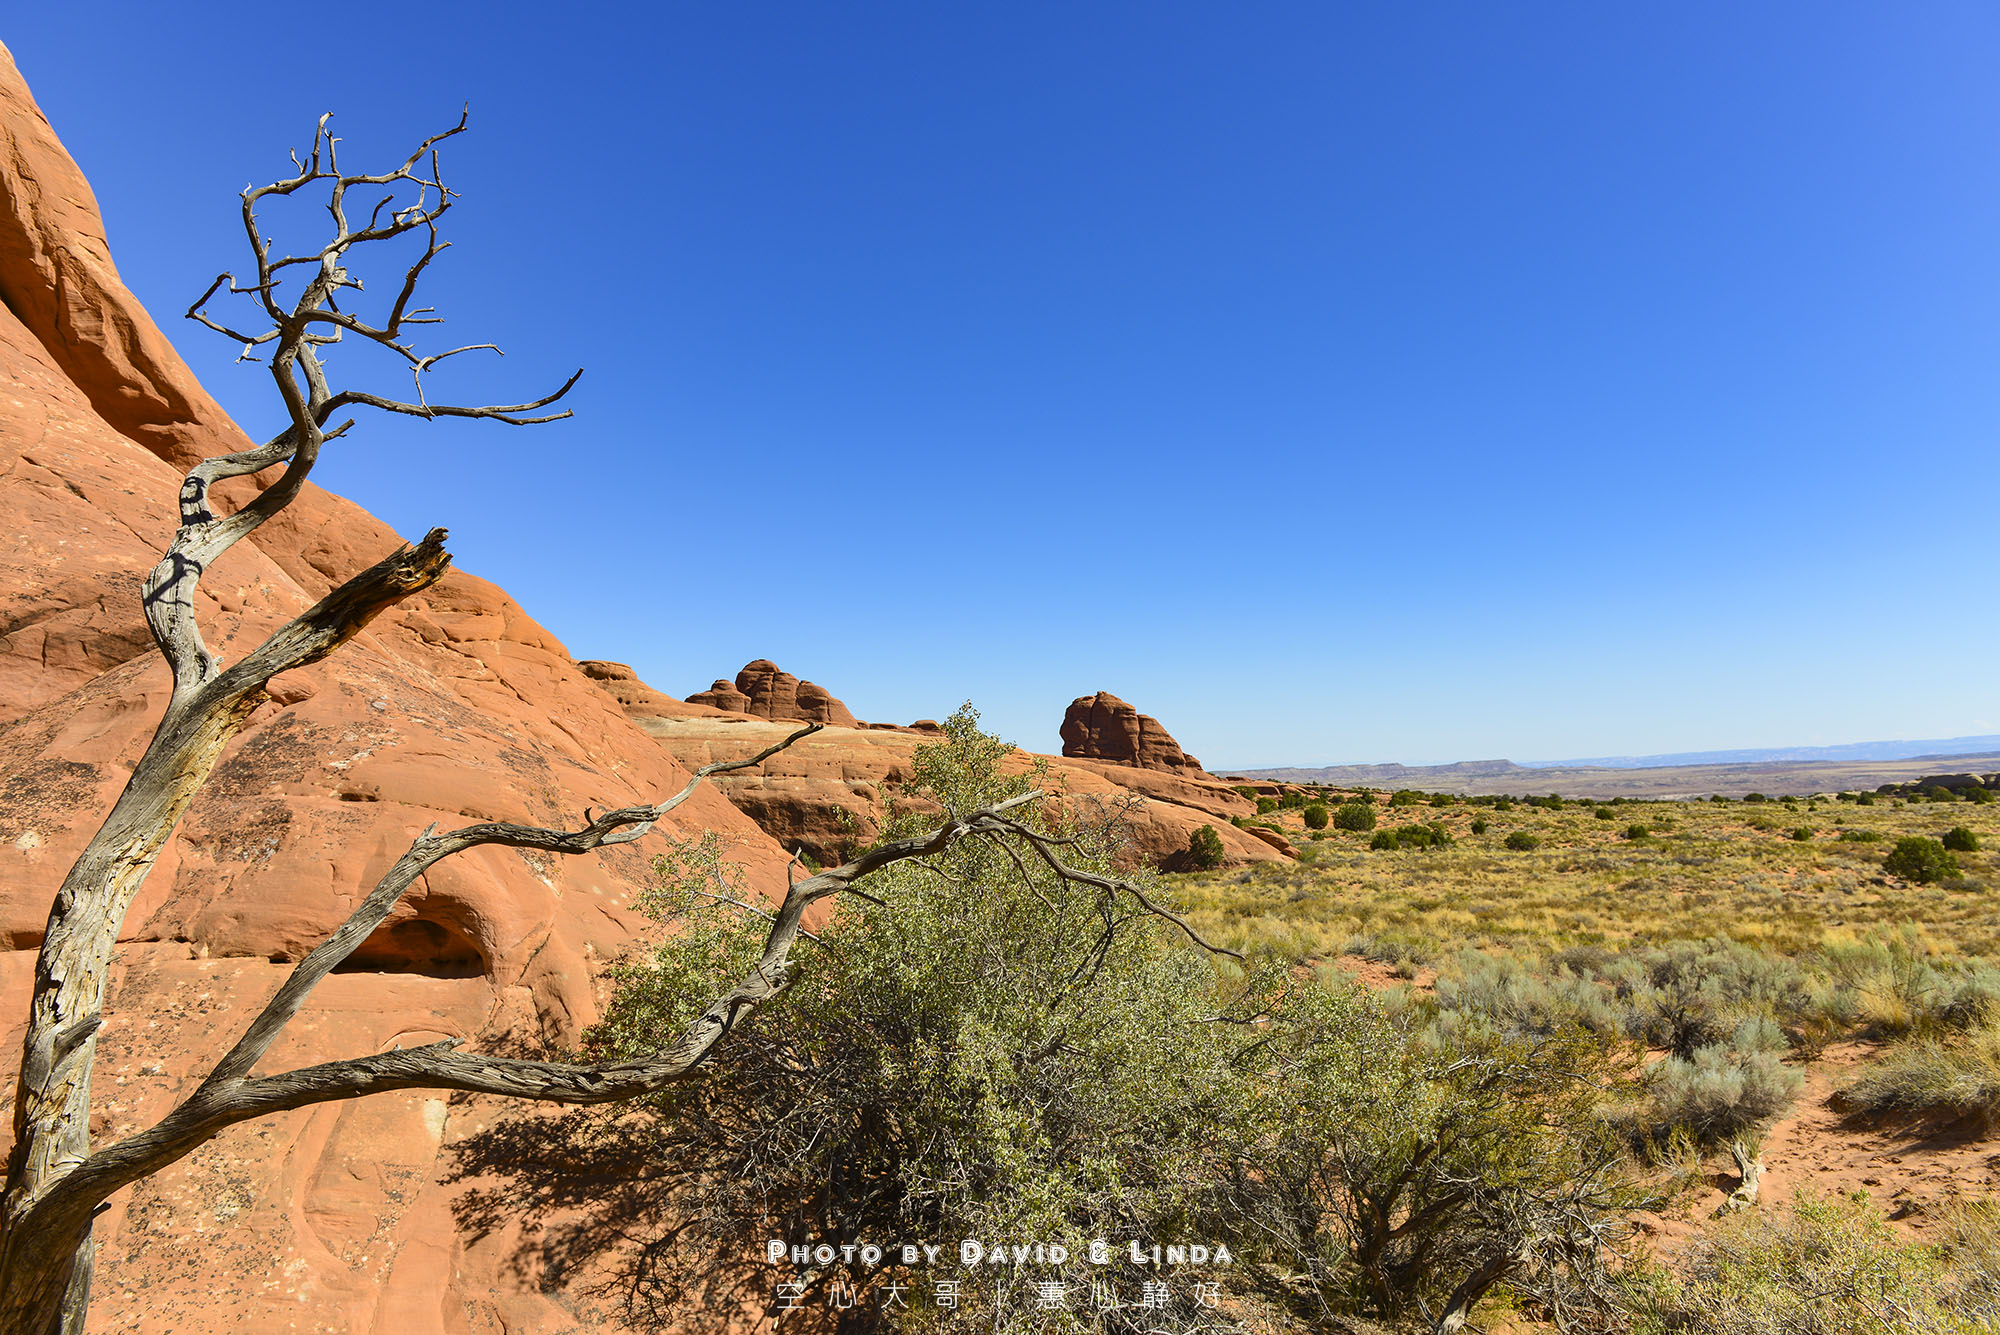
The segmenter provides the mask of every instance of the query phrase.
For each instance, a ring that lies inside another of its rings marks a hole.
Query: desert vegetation
[[[1658,1254],[1641,1247],[1617,1276],[1617,1327],[1635,1330],[1985,1330],[1996,1317],[1991,1204],[1970,1181],[1962,1199],[1911,1217],[1851,1183],[1798,1183],[1797,1199],[1769,1199],[1710,1222],[1695,1204],[1717,1188],[1762,1172],[1759,1144],[1775,1125],[1798,1113],[1812,1072],[1825,1068],[1814,1095],[1855,1132],[1898,1127],[1912,1144],[1978,1142],[2000,1117],[2000,917],[1986,854],[1996,830],[1983,801],[1938,791],[1583,805],[1544,798],[1475,798],[1432,817],[1446,838],[1406,844],[1336,827],[1303,841],[1298,862],[1178,878],[1189,919],[1256,962],[1371,979],[1387,1012],[1433,1038],[1581,1042],[1618,1078],[1592,1114],[1618,1135],[1633,1182],[1658,1193],[1659,1212],[1689,1218],[1690,1238]],[[1346,793],[1314,792],[1337,810]]]

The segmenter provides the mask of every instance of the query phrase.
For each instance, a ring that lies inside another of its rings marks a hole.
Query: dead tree
[[[110,813],[59,887],[40,949],[16,1097],[13,1145],[0,1204],[0,1335],[79,1335],[84,1327],[93,1267],[92,1220],[116,1190],[160,1171],[231,1125],[279,1111],[399,1089],[443,1089],[575,1104],[629,1100],[691,1076],[742,1017],[787,988],[805,910],[885,865],[938,853],[968,834],[1017,839],[1060,867],[1051,842],[1008,816],[1034,793],[952,819],[928,836],[881,845],[842,865],[794,883],[774,912],[760,960],[691,1024],[643,1061],[572,1065],[462,1053],[455,1040],[260,1075],[257,1065],[321,980],[358,948],[426,869],[463,850],[490,844],[575,855],[640,838],[712,773],[755,765],[819,727],[812,724],[749,760],[701,767],[685,788],[661,801],[586,817],[575,831],[486,822],[446,832],[426,829],[341,926],[303,959],[193,1093],[150,1128],[103,1147],[92,1147],[88,1127],[96,1042],[119,928],[157,855],[230,741],[264,700],[272,677],[324,659],[392,604],[439,581],[449,564],[441,528],[349,579],[233,665],[224,666],[202,641],[194,589],[216,559],[298,496],[323,446],[355,425],[330,422],[347,408],[530,425],[571,415],[546,412],[578,379],[533,402],[472,407],[430,403],[423,376],[444,359],[491,344],[421,355],[408,332],[439,317],[412,302],[425,269],[446,247],[437,227],[457,196],[443,185],[436,146],[466,128],[463,117],[388,173],[345,174],[325,117],[292,176],[242,193],[242,221],[255,266],[253,282],[219,276],[188,315],[240,344],[243,358],[266,357],[290,424],[262,447],[202,461],[184,479],[172,545],[142,584],[144,617],[172,673],[173,690],[155,734]],[[263,199],[326,190],[333,233],[317,252],[276,258],[256,213]],[[322,350],[341,341],[375,344],[402,359],[416,382],[410,401],[329,385]],[[346,266],[359,247],[408,236],[423,246],[377,324],[343,295],[363,288]],[[217,483],[281,470],[241,507],[221,514]],[[207,309],[218,294],[248,297],[258,332],[247,333]],[[1129,884],[1071,873],[1161,913]],[[381,198],[350,211],[349,193]],[[280,288],[296,279],[298,296],[281,302]]]

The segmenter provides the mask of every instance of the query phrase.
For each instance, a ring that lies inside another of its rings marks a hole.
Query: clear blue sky
[[[462,565],[505,585],[579,655],[623,659],[676,695],[762,655],[837,692],[865,719],[938,717],[969,696],[1007,737],[1048,750],[1071,697],[1108,688],[1154,714],[1210,765],[1597,755],[2000,731],[1995,505],[2000,459],[2000,10],[1986,3],[1815,4],[452,5],[14,7],[0,31],[99,193],[122,271],[219,397],[253,431],[277,420],[267,378],[177,314],[218,270],[242,266],[234,192],[276,175],[329,109],[355,163],[384,159],[472,102],[473,132],[450,145],[446,168],[465,198],[431,292],[457,342],[496,340],[510,356],[437,378],[434,396],[509,397],[586,366],[572,422],[528,431],[367,421],[318,474],[407,533],[446,524]]]

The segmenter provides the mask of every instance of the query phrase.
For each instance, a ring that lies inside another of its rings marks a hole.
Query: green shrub
[[[1882,836],[1878,831],[1861,829],[1843,830],[1838,837],[1839,842],[1860,843],[1873,843],[1881,841]]]
[[[1377,819],[1373,805],[1363,801],[1350,801],[1339,806],[1333,814],[1333,825],[1342,830],[1359,832],[1371,830],[1376,826]]]
[[[1489,823],[1485,818],[1481,817],[1473,820],[1470,825],[1471,832],[1476,835],[1480,835],[1486,833],[1489,827]]]
[[[1294,789],[1284,793],[1279,802],[1282,809],[1296,809],[1304,807],[1310,799],[1308,793],[1299,789]]]
[[[1213,826],[1204,824],[1191,833],[1184,858],[1186,864],[1190,870],[1213,870],[1220,867],[1224,861],[1225,851],[1221,838]]]
[[[1611,1084],[1598,1044],[1574,1035],[1532,1043],[1480,1036],[1411,1043],[1377,999],[1328,988],[1305,993],[1294,1023],[1271,1028],[1271,1077],[1254,1082],[1255,1098],[1236,1157],[1239,1207],[1224,1229],[1232,1236],[1251,1237],[1318,1312],[1300,1328],[1317,1330],[1429,1330],[1452,1297],[1476,1301],[1502,1281],[1593,1331],[1612,1329],[1606,1251],[1597,1245],[1637,1203],[1614,1164],[1620,1155],[1599,1112]],[[1151,1319],[1115,1330],[1190,1329]],[[1338,1319],[1344,1313],[1373,1318],[1360,1323]]]
[[[1497,811],[1504,811],[1511,810],[1514,805],[1513,799],[1505,796],[1495,796],[1491,802],[1492,808]]]
[[[1461,799],[1455,794],[1444,792],[1432,793],[1429,800],[1431,805],[1435,807],[1444,807],[1458,804]]]
[[[1541,841],[1538,837],[1526,831],[1516,831],[1509,834],[1504,841],[1505,847],[1512,850],[1521,851],[1531,851],[1539,848]]]
[[[1957,794],[1950,788],[1940,785],[1931,785],[1923,790],[1922,795],[1933,802],[1951,802],[1957,800]]]
[[[1411,790],[1399,790],[1392,794],[1389,801],[1390,807],[1408,807],[1424,804],[1426,800],[1424,794]]]
[[[1650,827],[1642,823],[1635,823],[1628,826],[1623,833],[1623,837],[1627,840],[1643,840],[1653,833]]]
[[[1725,795],[1717,793],[1710,796],[1709,801],[1715,804],[1725,804],[1729,803],[1731,799]]]
[[[1876,804],[1878,798],[1873,794],[1864,792],[1856,795],[1854,801],[1857,806],[1868,806]]]
[[[1257,814],[1261,815],[1268,814],[1277,810],[1279,806],[1278,799],[1267,796],[1261,796],[1256,799],[1256,806]]]
[[[1789,834],[1789,838],[1798,842],[1808,842],[1814,837],[1815,831],[1812,827],[1802,826],[1793,829]]]
[[[717,1258],[756,1255],[767,1236],[826,1242],[872,1238],[1180,1237],[1196,1204],[1228,1191],[1237,1115],[1262,1035],[1212,1020],[1238,1003],[1264,1014],[1274,1003],[1219,984],[1215,963],[1159,918],[1133,917],[1114,892],[1073,882],[988,840],[962,839],[935,857],[885,868],[864,882],[871,899],[832,917],[793,958],[802,980],[723,1037],[703,1076],[646,1099],[644,1116],[525,1119],[460,1148],[513,1177],[491,1189],[492,1208],[516,1219],[525,1199],[546,1202],[583,1182],[620,1181],[617,1216],[586,1221],[613,1237],[633,1218],[700,1221],[702,1244],[649,1246],[627,1288],[651,1305],[641,1325],[676,1329],[729,1270]],[[716,879],[730,871],[718,839],[679,844],[646,908],[676,927],[663,943],[613,971],[614,995],[585,1043],[592,1059],[641,1061],[692,1022],[703,1003],[755,962],[770,924],[715,897]],[[946,741],[917,747],[910,786],[938,808],[957,813],[1022,792],[1043,776],[998,772],[1007,748],[978,732],[969,708],[945,724]],[[1118,832],[1029,806],[1012,818],[1068,840],[1064,857],[1099,876],[1113,871]],[[824,1311],[835,1284],[859,1286],[864,1311],[877,1309],[882,1273],[835,1264],[802,1274],[809,1302]],[[1040,1327],[1028,1309],[1016,1320],[967,1311],[926,1313],[925,1330],[1027,1332]],[[1088,1291],[1091,1267],[1076,1253],[1069,1267],[1040,1273]],[[1159,1321],[1183,1329],[1204,1316],[1178,1294]],[[912,812],[893,818],[885,835],[906,838],[931,818]]]
[[[1398,836],[1394,830],[1385,829],[1376,831],[1372,837],[1369,845],[1372,850],[1394,850],[1400,847]]]
[[[1916,836],[1907,836],[1898,839],[1883,865],[1885,872],[1923,885],[1960,877],[1961,871],[1956,856],[1937,840]]]
[[[1615,819],[1616,814],[1609,806],[1598,807],[1594,812],[1595,819],[1605,821],[1610,821]]]
[[[1260,796],[1259,790],[1253,786],[1245,785],[1236,785],[1232,790],[1247,799],[1254,801]]]
[[[1965,789],[1962,793],[1962,800],[1976,804],[1989,804],[1995,802],[1996,796],[1993,791],[1982,786]]]
[[[1980,844],[1977,835],[1969,828],[1960,824],[1944,834],[1940,841],[1943,848],[1955,852],[1971,852],[1978,851]]]
[[[1307,829],[1316,831],[1326,829],[1330,820],[1330,812],[1324,802],[1315,801],[1305,806],[1302,812],[1302,818]]]
[[[1440,823],[1433,822],[1426,824],[1413,824],[1397,827],[1391,832],[1395,837],[1399,848],[1419,848],[1447,846],[1454,842],[1446,828]]]
[[[1747,804],[1761,804],[1765,803],[1769,800],[1766,795],[1759,792],[1751,792],[1745,794],[1741,801]]]

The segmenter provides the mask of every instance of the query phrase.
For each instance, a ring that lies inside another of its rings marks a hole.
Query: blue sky
[[[328,454],[317,476],[409,533],[448,525],[461,565],[503,584],[580,656],[620,658],[682,696],[762,655],[837,692],[865,719],[938,717],[969,696],[1006,737],[1045,750],[1071,697],[1108,688],[1154,714],[1210,766],[1620,754],[2000,731],[1994,504],[2000,473],[2000,10],[1984,4],[877,5],[359,5],[342,8],[94,4],[11,14],[0,32],[101,197],[121,270],[220,399],[254,432],[278,418],[266,375],[176,314],[241,253],[234,192],[275,175],[329,109],[353,163],[386,160],[472,102],[472,132],[448,146],[455,244],[428,287],[454,342],[498,341],[510,355],[438,375],[434,397],[513,398],[585,366],[573,421],[534,430],[371,421]],[[335,373],[393,388],[389,370],[343,353]]]

